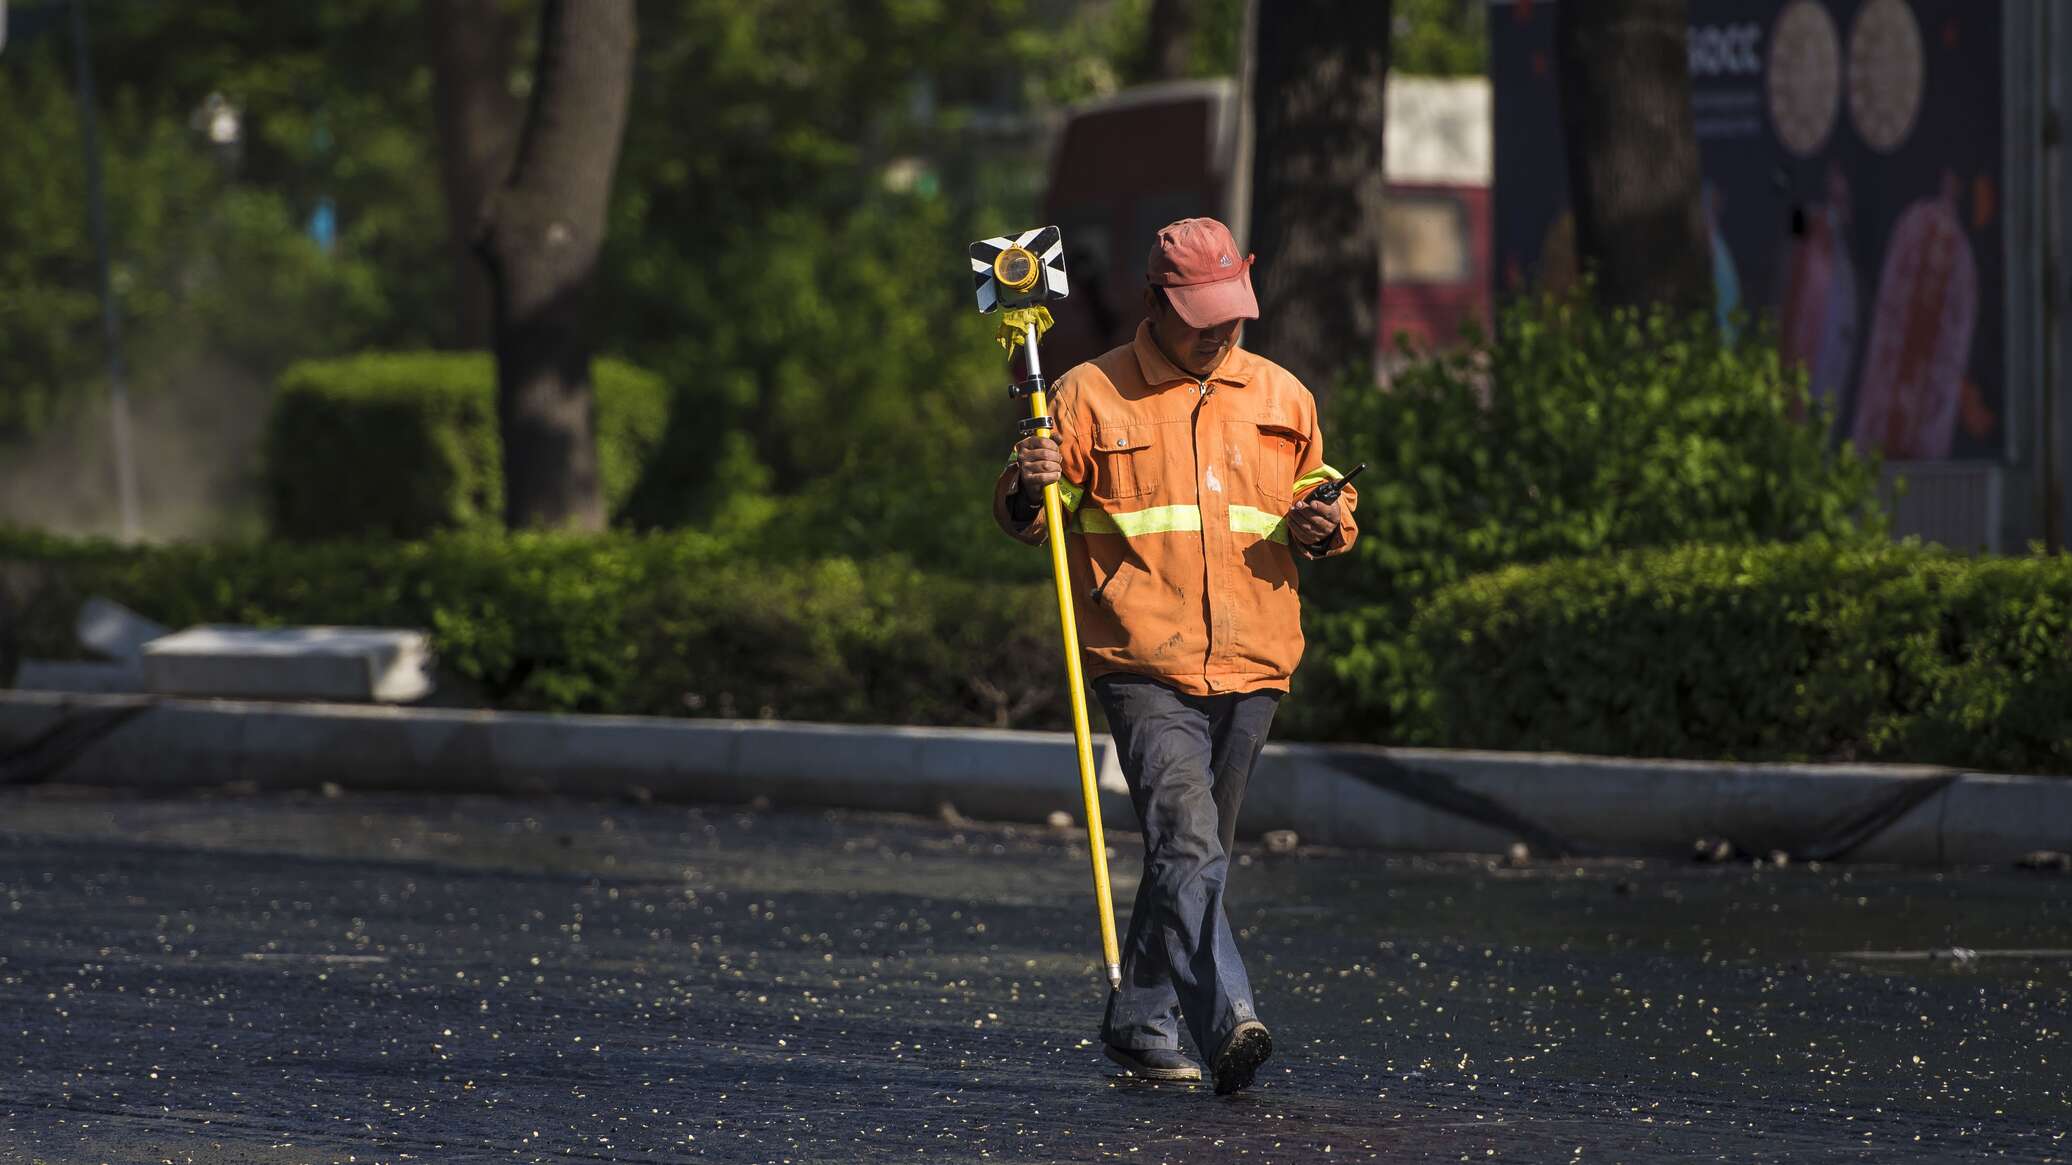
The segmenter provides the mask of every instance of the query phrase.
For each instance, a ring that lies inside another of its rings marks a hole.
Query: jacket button
[[[1116,447],[1119,448],[1127,447],[1129,443],[1127,438],[1118,438],[1116,442]]]

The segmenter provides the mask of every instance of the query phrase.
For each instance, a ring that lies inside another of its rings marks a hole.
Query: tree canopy
[[[597,277],[594,349],[658,373],[680,397],[669,455],[626,512],[637,524],[743,523],[776,544],[807,529],[822,547],[903,548],[936,560],[980,555],[982,513],[944,519],[944,491],[982,489],[1011,433],[1000,356],[959,272],[965,243],[1028,220],[1039,198],[1047,119],[1066,103],[1112,92],[1149,77],[1150,0],[676,0],[643,6],[631,109]],[[361,351],[454,347],[462,334],[440,182],[431,49],[416,0],[312,0],[294,5],[191,0],[178,4],[90,5],[118,301],[139,405],[209,396],[235,402],[205,414],[263,412],[275,377],[292,360]],[[101,392],[99,339],[65,0],[12,0],[9,40],[0,67],[0,267],[0,443],[29,441],[89,411]],[[1244,0],[1196,0],[1185,59],[1193,76],[1235,71]],[[1478,4],[1396,0],[1400,14],[1429,7],[1449,30]],[[1441,30],[1447,50],[1417,49],[1449,69],[1479,58]],[[513,93],[531,89],[529,39],[514,51]],[[535,35],[531,0],[505,0],[523,39]]]

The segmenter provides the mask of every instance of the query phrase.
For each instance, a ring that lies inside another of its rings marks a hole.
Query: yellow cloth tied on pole
[[[1047,308],[1039,304],[1010,310],[1003,312],[996,340],[1011,355],[1016,347],[1026,343],[1028,325],[1035,324],[1039,338],[1053,326],[1053,319]]]

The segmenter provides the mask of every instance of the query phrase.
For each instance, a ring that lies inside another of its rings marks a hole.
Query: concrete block
[[[67,722],[87,733],[53,780],[150,788],[206,787],[244,780],[266,788],[310,788],[328,782],[359,789],[557,794],[612,798],[638,785],[662,800],[740,802],[764,795],[777,803],[933,814],[944,800],[971,818],[1038,822],[1061,810],[1077,822],[1083,814],[1073,743],[1069,734],[522,714],[337,705],[186,700],[0,691],[0,756],[24,749]],[[1272,744],[1252,777],[1244,820],[1245,836],[1285,828],[1314,843],[1410,850],[1502,853],[1516,839],[1504,812],[1602,854],[1685,856],[1696,836],[1726,837],[1755,854],[1828,841],[1869,820],[1881,827],[1849,860],[2001,865],[2033,850],[2072,850],[2072,781],[1897,766],[1740,765],[1563,756]],[[1103,792],[1101,801],[1110,836],[1121,840],[1136,827],[1126,796]],[[1100,740],[1097,764],[1114,765],[1111,742]]]
[[[263,702],[226,702],[213,705],[217,715],[235,718],[242,726],[237,767],[240,778],[265,789],[317,789],[328,782],[350,788],[387,790],[492,791],[492,787],[466,765],[429,772],[414,765],[409,739],[413,722],[386,708],[336,705],[319,707]]]
[[[147,709],[121,724],[75,759],[61,774],[67,782],[169,790],[219,786],[242,779],[242,742],[245,718],[206,703],[154,702]]]
[[[149,690],[166,695],[392,703],[420,698],[430,691],[428,638],[422,631],[343,627],[309,627],[270,629],[228,626],[200,626],[157,639],[143,646],[142,663]]]
[[[394,730],[399,734],[398,751],[403,758],[396,778],[412,790],[439,789],[451,783],[456,791],[502,792],[507,788],[497,763],[494,734],[499,721],[493,713],[464,710],[421,712],[417,710],[380,709],[391,717]]]
[[[2072,781],[2061,777],[2033,777],[1970,773],[1946,790],[1941,817],[1942,849],[1938,861],[1949,864],[2007,865],[2035,850],[2072,851]]]
[[[882,811],[933,812],[937,803],[923,777],[922,747],[923,729],[870,729],[836,725],[740,722],[734,776],[747,788],[780,804],[843,806]]]
[[[1944,864],[1943,821],[1951,791],[1957,786],[1953,785],[1922,801],[1891,824],[1845,855],[1846,860],[1854,862],[1873,862],[1914,865]],[[2007,823],[1998,823],[2003,830]]]
[[[1096,760],[1097,784],[1105,828],[1112,832],[1135,834],[1142,830],[1129,794],[1127,782],[1122,772],[1119,752],[1110,736],[1102,734],[1096,736],[1093,743]],[[1068,810],[1076,820],[1084,816],[1083,806]]]
[[[1433,852],[1501,852],[1515,839],[1510,834],[1379,787],[1349,774],[1329,762],[1337,747],[1270,744],[1253,774],[1242,823],[1244,836],[1257,836],[1274,829],[1292,830],[1306,843]]]
[[[140,693],[146,688],[141,667],[134,661],[106,662],[76,661],[53,661],[25,659],[18,665],[13,687],[23,690],[80,693]]]
[[[1083,816],[1083,795],[1079,778],[1076,746],[1070,733],[987,730],[933,730],[919,738],[920,779],[926,796],[938,804],[947,801],[967,816],[1023,821],[1043,821],[1053,811],[1064,810],[1076,819]],[[1098,774],[1099,753],[1094,758]]]
[[[1326,803],[1328,797],[1320,796],[1312,785],[1319,779],[1313,764],[1314,750],[1307,746],[1268,744],[1254,767],[1240,816],[1240,838],[1255,838],[1270,830],[1296,829],[1308,817],[1306,809]]]
[[[1128,782],[1121,768],[1119,749],[1115,747],[1112,737],[1094,741],[1097,763],[1097,787],[1105,794],[1115,794],[1128,798]]]
[[[489,767],[499,790],[516,793],[535,792],[614,799],[625,796],[636,785],[665,800],[741,801],[753,796],[734,775],[738,733],[736,721],[676,721],[634,717],[571,717],[529,714],[461,714],[485,725]],[[459,747],[457,739],[441,747]]]
[[[90,696],[44,692],[0,691],[0,785],[19,781],[72,780],[80,770],[79,759],[101,743],[108,733],[149,706],[148,700],[131,697]]]
[[[1792,850],[1822,841],[1893,797],[1900,782],[1943,779],[1948,770],[1923,766],[1745,764],[1587,757],[1559,754],[1448,753],[1438,750],[1392,750],[1394,758],[1451,776],[1461,787],[1489,797],[1559,836],[1606,852],[1683,857],[1697,837],[1727,837],[1746,851]]]
[[[37,691],[9,691],[0,694],[0,753],[10,752],[42,736],[64,721],[75,705],[101,706],[109,702],[105,699],[96,701],[76,700],[60,693]]]
[[[1686,853],[1691,841],[1719,818],[1718,773],[1704,770],[1678,772],[1673,761],[1666,770],[1650,762],[1602,762],[1598,759],[1555,754],[1447,753],[1437,750],[1393,750],[1397,761],[1445,776],[1464,791],[1484,797],[1553,834],[1576,845],[1613,852],[1633,852],[1627,847],[1642,843],[1650,853]]]

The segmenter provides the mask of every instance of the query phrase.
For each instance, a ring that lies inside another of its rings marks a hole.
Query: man
[[[1145,839],[1144,869],[1122,953],[1122,987],[1109,998],[1103,1029],[1105,1054],[1137,1075],[1160,1080],[1199,1081],[1202,1070],[1180,1051],[1180,1020],[1213,1070],[1217,1093],[1244,1088],[1271,1051],[1224,907],[1230,855],[1245,786],[1302,649],[1295,554],[1318,559],[1347,551],[1356,537],[1352,488],[1328,505],[1307,495],[1338,472],[1325,465],[1314,400],[1301,383],[1281,368],[1236,346],[1243,321],[1259,315],[1245,258],[1221,222],[1193,217],[1161,229],[1148,261],[1145,319],[1132,342],[1066,372],[1054,388],[1055,438],[1025,438],[995,487],[995,517],[1012,536],[1036,545],[1045,539],[1044,485],[1059,481],[1070,517],[1068,555],[1080,640],[1095,691],[1108,717]]]

